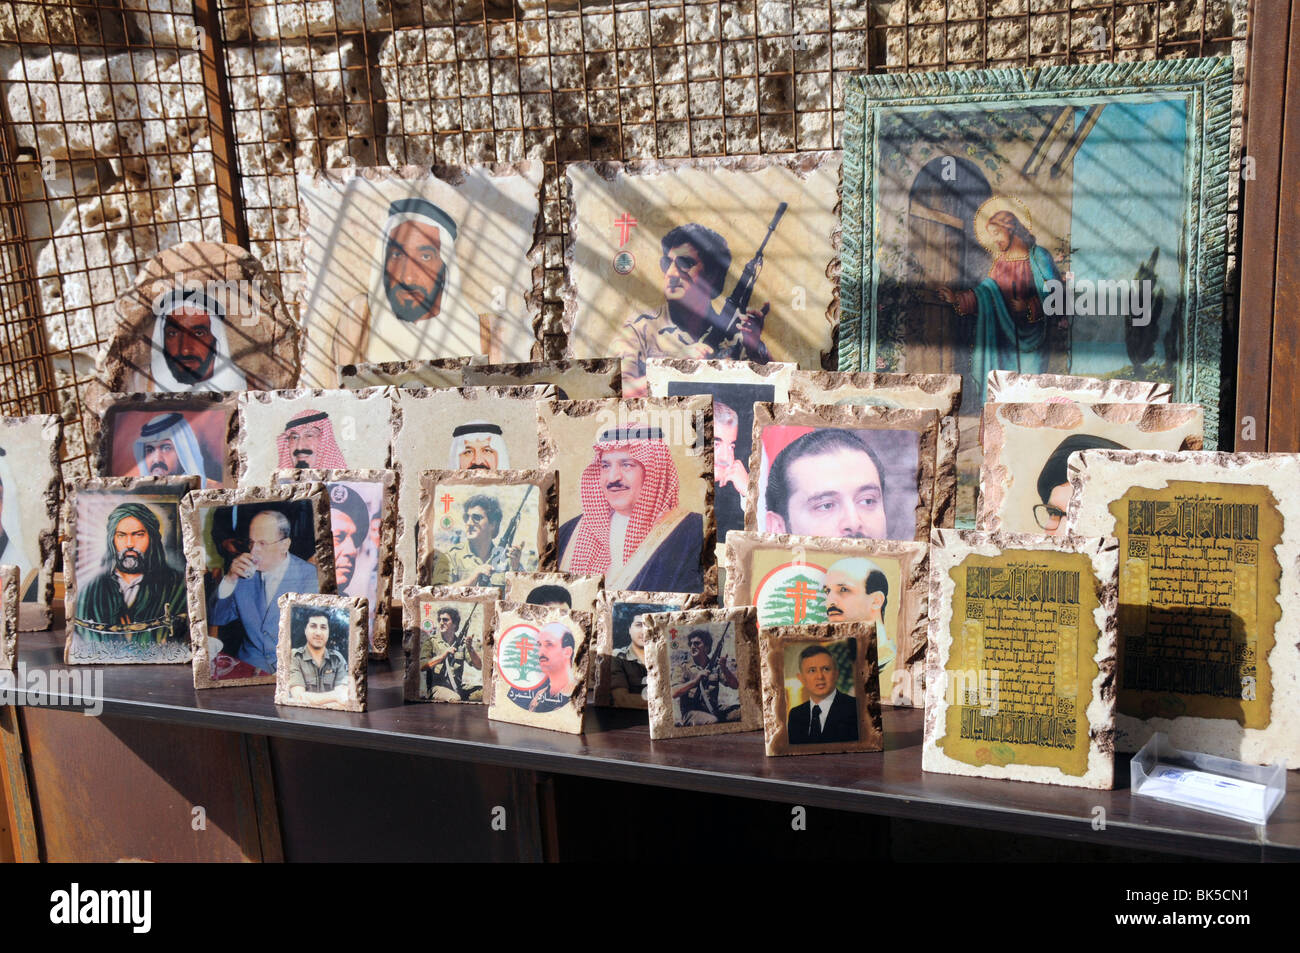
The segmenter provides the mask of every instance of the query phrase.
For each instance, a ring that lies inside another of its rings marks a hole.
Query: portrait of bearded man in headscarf
[[[703,586],[700,559],[703,541],[703,516],[679,507],[679,477],[662,429],[633,424],[625,428],[605,429],[596,436],[593,461],[586,466],[580,478],[582,513],[559,528],[560,570],[567,572],[605,572],[607,588],[678,592],[700,592]]]
[[[123,640],[148,644],[159,644],[171,639],[188,640],[186,592],[183,573],[167,563],[159,518],[148,505],[129,501],[114,508],[107,519],[105,552],[102,571],[77,593],[74,629],[77,636],[91,643]]]
[[[210,391],[231,392],[247,389],[245,373],[233,362],[227,327],[225,310],[219,301],[196,288],[174,288],[161,295],[153,304],[155,319],[151,340],[152,347],[150,367],[154,389],[163,392]]]
[[[198,440],[191,426],[182,414],[174,412],[156,415],[144,424],[132,446],[137,469],[131,476],[170,476],[193,475],[202,478],[202,487],[218,487],[219,482],[209,478],[206,462]]]
[[[278,455],[277,467],[281,469],[347,469],[347,464],[341,451],[336,442],[331,422],[327,413],[308,408],[291,418],[276,439]]]

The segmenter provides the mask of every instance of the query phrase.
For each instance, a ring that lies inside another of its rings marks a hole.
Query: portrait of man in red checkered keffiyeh
[[[702,587],[700,557],[703,544],[703,516],[679,506],[679,474],[661,429],[632,424],[623,428],[601,429],[595,440],[592,461],[584,468],[579,483],[582,513],[563,524],[559,529],[560,568],[567,572],[604,572],[606,588],[699,593]]]
[[[284,429],[277,437],[278,467],[282,469],[294,468],[303,469],[345,469],[347,465],[341,451],[336,442],[331,422],[327,413],[308,408],[297,414],[287,422]]]

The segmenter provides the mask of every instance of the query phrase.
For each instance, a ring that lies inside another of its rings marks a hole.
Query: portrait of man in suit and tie
[[[320,593],[317,567],[294,553],[294,522],[281,508],[261,508],[246,523],[239,517],[232,519],[233,535],[223,541],[231,557],[227,569],[209,596],[208,624],[215,627],[231,627],[236,622],[243,635],[237,647],[225,648],[213,660],[213,679],[240,678],[275,672],[279,622],[278,598],[285,593]]]
[[[788,742],[792,745],[856,742],[859,737],[858,698],[838,688],[840,677],[839,668],[829,646],[823,643],[813,643],[799,652],[797,678],[807,699],[803,703],[790,708],[787,723]],[[849,639],[848,659],[856,657],[855,640]]]

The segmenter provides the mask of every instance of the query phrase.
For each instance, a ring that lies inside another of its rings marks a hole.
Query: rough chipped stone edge
[[[291,609],[295,606],[306,605],[329,609],[345,608],[349,610],[348,667],[356,690],[356,699],[345,704],[341,710],[358,713],[366,711],[367,687],[368,600],[364,597],[350,597],[334,595],[285,593],[278,598],[279,616],[274,701],[276,705],[321,710],[331,710],[294,701],[290,698],[288,669],[291,657],[292,622]]]
[[[110,476],[106,471],[111,466],[112,430],[104,426],[110,413],[121,413],[141,409],[132,405],[146,403],[159,406],[161,412],[165,405],[203,403],[212,405],[208,409],[224,409],[228,414],[224,457],[221,461],[224,481],[228,473],[230,481],[235,481],[238,470],[237,446],[239,433],[238,392],[195,392],[182,394],[164,393],[106,393],[99,396],[93,405],[91,418],[95,423],[95,433],[87,442],[93,447],[90,463],[91,472],[101,477]]]
[[[908,391],[920,392],[931,400],[918,403],[914,409],[937,409],[942,417],[956,415],[962,403],[962,379],[960,375],[899,373],[856,371],[807,370],[798,369],[793,374],[790,385],[790,399],[811,405],[833,402],[820,399],[822,394],[827,398],[844,391],[883,392],[906,402]]]
[[[396,536],[397,474],[393,469],[374,468],[370,469],[284,469],[275,471],[272,478],[278,482],[357,482],[381,484],[381,518],[377,597],[370,610],[376,617],[374,647],[369,653],[371,658],[380,659],[387,657],[390,643],[390,612],[393,602],[393,575],[395,570]]]
[[[616,398],[621,395],[621,359],[612,358],[571,358],[554,361],[534,361],[526,362],[469,364],[463,369],[462,382],[464,386],[513,386],[550,383],[543,381],[530,381],[528,377],[545,375],[550,377],[563,376],[576,371],[605,387],[608,392],[601,397]]]
[[[1,565],[0,570],[0,599],[3,603],[3,610],[0,616],[0,670],[12,670],[16,667],[18,642],[19,576],[19,568],[15,565]]]
[[[568,172],[573,169],[588,170],[608,181],[614,181],[622,172],[632,176],[643,176],[687,170],[755,172],[774,167],[784,168],[804,180],[830,162],[842,169],[836,192],[835,226],[829,238],[830,257],[824,270],[828,276],[838,276],[841,270],[844,163],[848,154],[839,150],[815,150],[782,154],[774,153],[708,157],[589,161],[567,162],[561,184],[563,206],[570,210],[567,233],[564,239],[565,282],[562,294],[563,303],[562,330],[566,339],[565,356],[573,354],[573,334],[577,313],[577,294],[575,261],[580,229],[577,205],[573,198],[573,180]],[[835,359],[842,312],[839,280],[830,280],[832,295],[825,314],[830,347],[819,356],[822,364]]]
[[[878,108],[914,104],[968,103],[973,99],[1013,101],[1032,91],[1101,96],[1137,90],[1170,89],[1193,93],[1187,120],[1190,146],[1200,153],[1200,162],[1192,162],[1187,208],[1193,219],[1199,218],[1194,269],[1189,270],[1192,298],[1188,303],[1193,339],[1186,347],[1187,368],[1181,379],[1190,391],[1185,399],[1206,406],[1206,446],[1213,449],[1218,443],[1222,347],[1222,308],[1229,275],[1228,240],[1229,160],[1241,134],[1232,124],[1233,60],[1232,56],[1117,63],[1076,64],[1018,69],[1012,68],[854,75],[845,84],[843,183],[854,182],[860,187],[847,190],[842,210],[843,240],[841,286],[844,305],[841,320],[839,366],[841,370],[876,369],[863,367],[874,317],[865,306],[875,228],[868,220],[875,175],[872,153],[865,145],[873,140]]]
[[[592,665],[592,677],[587,696],[587,704],[603,707],[620,707],[611,702],[611,689],[613,649],[612,643],[613,605],[620,602],[673,605],[680,604],[682,611],[707,607],[706,600],[699,594],[638,590],[602,590],[598,592],[594,614],[596,630],[595,647],[596,653]]]
[[[63,437],[62,419],[54,415],[32,415],[23,417],[0,417],[0,431],[19,430],[26,427],[40,427],[40,441],[46,443],[47,455],[38,459],[49,466],[49,480],[44,484],[45,518],[38,532],[38,550],[37,601],[20,605],[18,631],[41,631],[50,629],[54,590],[54,566],[58,550],[62,484],[61,452]],[[8,443],[7,436],[0,436],[0,444]]]
[[[317,190],[327,188],[340,190],[352,179],[359,178],[378,183],[391,180],[409,183],[432,179],[454,189],[461,187],[471,173],[482,172],[493,178],[521,177],[526,180],[530,175],[537,175],[537,184],[534,195],[538,204],[531,227],[532,240],[524,259],[530,266],[531,286],[523,294],[525,314],[520,316],[529,322],[534,333],[533,356],[541,357],[541,327],[544,320],[545,270],[544,254],[546,235],[543,197],[545,185],[544,163],[540,160],[528,158],[519,161],[460,165],[445,164],[330,168],[298,173],[295,177],[295,193],[298,197],[299,226],[299,243],[304,263],[310,215],[309,205],[302,197],[303,187]],[[304,280],[295,300],[300,312],[305,314],[308,288]]]
[[[586,696],[590,675],[594,634],[592,614],[579,612],[564,608],[551,608],[515,603],[499,602],[493,629],[484,632],[485,671],[484,695],[488,720],[571,734],[582,734],[585,721]],[[498,631],[506,625],[506,617],[543,626],[547,622],[569,620],[583,630],[584,637],[574,656],[573,663],[577,681],[571,700],[573,714],[568,727],[556,727],[531,723],[514,716],[519,706],[499,705],[495,704],[495,647]],[[501,717],[502,711],[512,717]]]
[[[715,486],[713,475],[713,426],[712,401],[708,395],[694,395],[687,397],[618,399],[612,398],[595,401],[538,401],[536,410],[539,432],[539,466],[552,467],[559,452],[547,426],[550,418],[561,416],[572,418],[597,415],[603,411],[612,411],[620,421],[639,410],[687,410],[690,403],[697,403],[695,420],[702,423],[701,433],[697,434],[698,455],[702,460],[701,477],[705,490],[703,521],[703,541],[700,558],[702,585],[701,595],[716,602],[718,587],[718,569],[716,561],[716,517],[714,508]],[[557,565],[561,556],[557,549]]]
[[[417,585],[428,587],[437,553],[433,548],[428,526],[420,516],[432,502],[434,489],[440,485],[497,487],[533,485],[539,489],[538,534],[539,572],[555,567],[558,511],[558,473],[554,470],[536,468],[525,470],[498,470],[494,471],[431,469],[418,471],[419,494],[416,533],[416,567]]]
[[[470,356],[432,359],[380,362],[360,362],[352,364],[337,365],[339,390],[360,390],[376,387],[386,387],[410,389],[414,386],[441,389],[458,384],[463,378],[465,368],[474,360]],[[442,370],[461,373],[461,378],[448,385],[440,385],[432,381],[415,384],[398,382],[403,375]],[[377,379],[367,382],[364,378],[368,375]],[[385,377],[392,378],[388,380],[379,379]]]
[[[752,607],[720,608],[714,607],[645,615],[646,625],[647,698],[651,740],[657,740],[759,731],[763,724],[758,649],[758,631],[756,611]],[[735,624],[735,651],[741,713],[740,721],[709,725],[681,726],[674,725],[668,628],[674,626],[727,623]]]
[[[297,381],[301,372],[302,328],[287,309],[277,277],[269,272],[258,258],[242,246],[222,242],[192,241],[175,244],[161,250],[146,262],[137,273],[130,287],[114,301],[114,325],[108,341],[96,357],[96,379],[109,392],[124,392],[125,375],[135,368],[125,360],[124,353],[139,335],[128,335],[125,330],[134,321],[143,318],[153,303],[142,291],[146,284],[164,280],[151,274],[150,266],[156,258],[188,245],[213,245],[222,247],[228,263],[246,262],[250,267],[255,281],[260,279],[265,304],[269,307],[271,323],[283,340],[273,335],[274,349],[287,369],[285,384]],[[140,312],[134,315],[124,312],[133,304]],[[246,376],[250,373],[241,367]]]
[[[1173,399],[1173,387],[1168,383],[1053,374],[1031,374],[1000,370],[991,370],[988,375],[986,383],[985,403],[1036,403],[1051,399],[1056,391],[1073,392],[1087,397],[1089,403],[1171,403]]]
[[[894,558],[898,560],[903,591],[899,596],[899,629],[896,633],[900,654],[910,675],[910,684],[921,687],[920,697],[906,698],[894,699],[891,686],[888,704],[897,707],[923,707],[928,645],[929,608],[929,544],[916,541],[900,541],[830,538],[732,531],[726,545],[727,586],[724,601],[725,606],[753,605],[752,601],[740,602],[743,592],[752,600],[752,558],[758,551],[770,549],[793,551],[798,548],[854,556]],[[904,652],[901,636],[906,632],[909,651]]]
[[[252,429],[247,418],[249,407],[255,404],[268,407],[274,403],[321,399],[356,399],[359,408],[366,401],[388,401],[387,418],[391,427],[395,400],[394,389],[385,385],[356,389],[334,388],[302,388],[240,392],[237,397],[238,417],[238,442],[235,453],[237,463],[236,486],[247,487],[249,444],[252,438]],[[391,468],[392,443],[390,430],[390,441],[383,468]]]
[[[1131,486],[1164,487],[1171,480],[1186,479],[1176,473],[1162,476],[1151,471],[1157,467],[1214,469],[1199,476],[1204,481],[1268,486],[1282,510],[1286,507],[1286,494],[1293,492],[1300,472],[1300,454],[1214,451],[1122,451],[1095,450],[1072,454],[1066,464],[1073,492],[1066,518],[1067,531],[1075,532],[1082,521],[1085,528],[1092,519],[1113,529],[1114,523],[1107,510],[1110,500],[1096,506],[1098,513],[1084,512],[1083,503],[1089,481],[1096,475],[1091,465],[1113,463],[1131,476]],[[1285,759],[1289,768],[1300,763],[1300,743],[1281,735],[1286,711],[1275,708],[1270,711],[1270,727],[1263,729],[1241,728],[1235,720],[1185,716],[1172,719],[1154,718],[1145,720],[1116,712],[1117,750],[1134,752],[1156,731],[1165,731],[1173,744],[1241,760],[1250,760],[1241,749],[1247,745],[1267,751],[1253,760],[1261,764]],[[1285,594],[1300,583],[1300,547],[1290,533],[1284,531],[1279,549],[1291,548],[1292,557],[1278,553],[1282,576],[1278,598],[1282,610],[1275,631],[1275,642],[1269,668],[1276,673],[1275,655],[1280,652],[1296,652],[1297,642],[1285,634],[1294,625]],[[1231,736],[1224,748],[1207,744],[1202,729],[1225,728]],[[1287,474],[1268,474],[1285,467],[1292,481],[1287,485]],[[1278,689],[1275,682],[1274,695],[1276,703]]]
[[[856,623],[818,623],[809,625],[772,627],[759,629],[759,649],[762,685],[763,723],[765,753],[768,757],[871,752],[883,752],[884,738],[879,682],[879,669],[875,633]],[[789,642],[824,642],[839,641],[848,638],[855,638],[857,651],[855,666],[863,675],[855,681],[855,689],[860,687],[862,692],[858,709],[859,741],[795,746],[786,741],[788,716],[784,686],[783,648]],[[777,659],[783,659],[778,670]]]
[[[784,404],[755,403],[753,429],[754,436],[749,463],[749,473],[760,473],[762,456],[761,429],[772,425],[848,429],[905,429],[919,433],[918,456],[919,477],[914,540],[927,541],[937,519],[951,524],[955,511],[957,429],[955,423],[943,427],[937,411],[888,408],[866,405],[813,405],[792,401]],[[746,532],[758,532],[758,503],[759,479],[750,479],[744,506]]]
[[[441,586],[402,586],[400,595],[402,610],[402,644],[404,656],[403,675],[403,702],[427,704],[471,704],[486,705],[486,695],[492,660],[487,657],[488,639],[496,624],[496,614],[500,593],[493,587],[476,587],[456,588]],[[419,694],[420,684],[419,662],[421,633],[419,626],[418,608],[421,601],[474,602],[483,606],[482,651],[484,686],[484,696],[480,702],[465,701],[447,702],[437,699],[422,699]]]
[[[1199,414],[1202,419],[1202,436],[1188,435],[1179,450],[1200,450],[1203,443],[1204,408],[1197,404],[1176,404],[1168,402],[1101,402],[1084,405],[1043,401],[986,402],[980,421],[982,458],[980,466],[976,515],[976,529],[989,532],[1000,532],[1003,528],[1003,508],[1007,492],[1015,484],[1011,467],[1001,462],[1006,433],[1003,417],[996,412],[1005,406],[1013,411],[1041,410],[1046,418],[1073,408],[1080,414],[1082,428],[1089,409],[1104,420],[1111,414],[1121,416],[1132,415],[1131,420],[1122,422],[1144,424],[1182,412],[1187,418],[1172,426],[1159,429],[1169,430],[1184,426],[1190,418]],[[1027,429],[1033,426],[1060,432],[1066,429],[1044,420],[1036,426],[1018,420],[1015,425]],[[992,377],[994,372],[990,372],[990,388],[992,392]],[[1140,415],[1135,413],[1137,408],[1145,409]]]
[[[571,586],[593,585],[592,610],[580,609],[576,611],[591,611],[594,615],[597,596],[604,589],[603,574],[597,573],[572,573],[555,570],[537,571],[507,572],[506,593],[501,597],[503,601],[524,603],[524,599],[513,599],[509,594],[512,584],[516,582],[528,582],[533,587],[545,584],[559,585],[568,588],[572,597]]]
[[[418,406],[424,401],[453,394],[462,402],[475,401],[482,398],[517,400],[523,402],[550,399],[554,394],[554,386],[549,384],[536,385],[439,388],[394,388],[391,392],[392,399],[389,422],[390,432],[390,466],[398,475],[398,496],[396,534],[395,538],[397,551],[394,586],[412,585],[416,577],[416,566],[408,567],[403,557],[404,545],[409,538],[403,511],[405,502],[412,490],[405,478],[405,467],[402,461],[401,446],[406,424],[405,409],[408,403]],[[418,521],[419,506],[417,488],[414,520]]]
[[[1086,712],[1089,722],[1089,749],[1085,773],[1077,778],[1051,766],[1011,764],[974,766],[954,759],[937,747],[937,733],[947,712],[945,667],[951,648],[952,634],[943,632],[943,610],[930,616],[922,758],[922,771],[965,776],[1017,780],[1110,791],[1115,785],[1114,770],[1119,546],[1115,537],[1057,539],[1034,534],[994,533],[972,530],[938,530],[932,538],[930,562],[930,605],[948,607],[949,624],[955,583],[950,577],[951,570],[972,554],[994,555],[1009,549],[1051,552],[1074,552],[1089,557],[1100,604],[1093,614],[1099,636],[1093,660],[1098,666]]]
[[[673,382],[710,383],[748,385],[772,385],[775,391],[773,402],[782,403],[789,399],[796,364],[784,362],[773,362],[763,364],[734,360],[703,361],[675,358],[649,358],[646,362],[646,379],[652,399],[668,397],[667,385]]]
[[[210,665],[207,642],[207,612],[203,578],[207,563],[203,542],[200,510],[212,507],[264,502],[285,502],[305,499],[313,501],[316,518],[315,534],[318,582],[323,594],[333,594],[336,587],[332,551],[333,545],[328,496],[322,483],[302,483],[268,487],[232,488],[191,491],[182,501],[180,515],[186,561],[186,583],[189,614],[194,684],[196,689],[235,687],[243,685],[274,684],[275,674],[238,679],[212,680],[209,675]]]
[[[108,491],[117,490],[184,489],[176,498],[178,519],[180,524],[180,507],[186,494],[198,488],[199,478],[195,476],[176,476],[152,477],[99,477],[79,478],[66,483],[62,508],[62,521],[61,542],[65,591],[64,601],[66,630],[63,651],[63,663],[67,665],[144,664],[189,664],[190,658],[174,662],[149,662],[139,659],[124,659],[118,660],[98,659],[93,662],[79,662],[70,657],[74,639],[73,623],[80,586],[76,576],[76,553],[77,531],[76,498],[81,491]]]

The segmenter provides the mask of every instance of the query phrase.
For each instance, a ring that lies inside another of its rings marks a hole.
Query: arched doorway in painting
[[[987,275],[991,258],[972,233],[976,209],[992,195],[992,189],[977,165],[967,159],[944,155],[927,163],[918,173],[909,192],[908,251],[916,269],[909,283],[913,305],[907,317],[908,372],[962,374],[964,392],[982,391],[984,383],[971,380],[972,328],[938,297],[938,288],[972,288]]]

